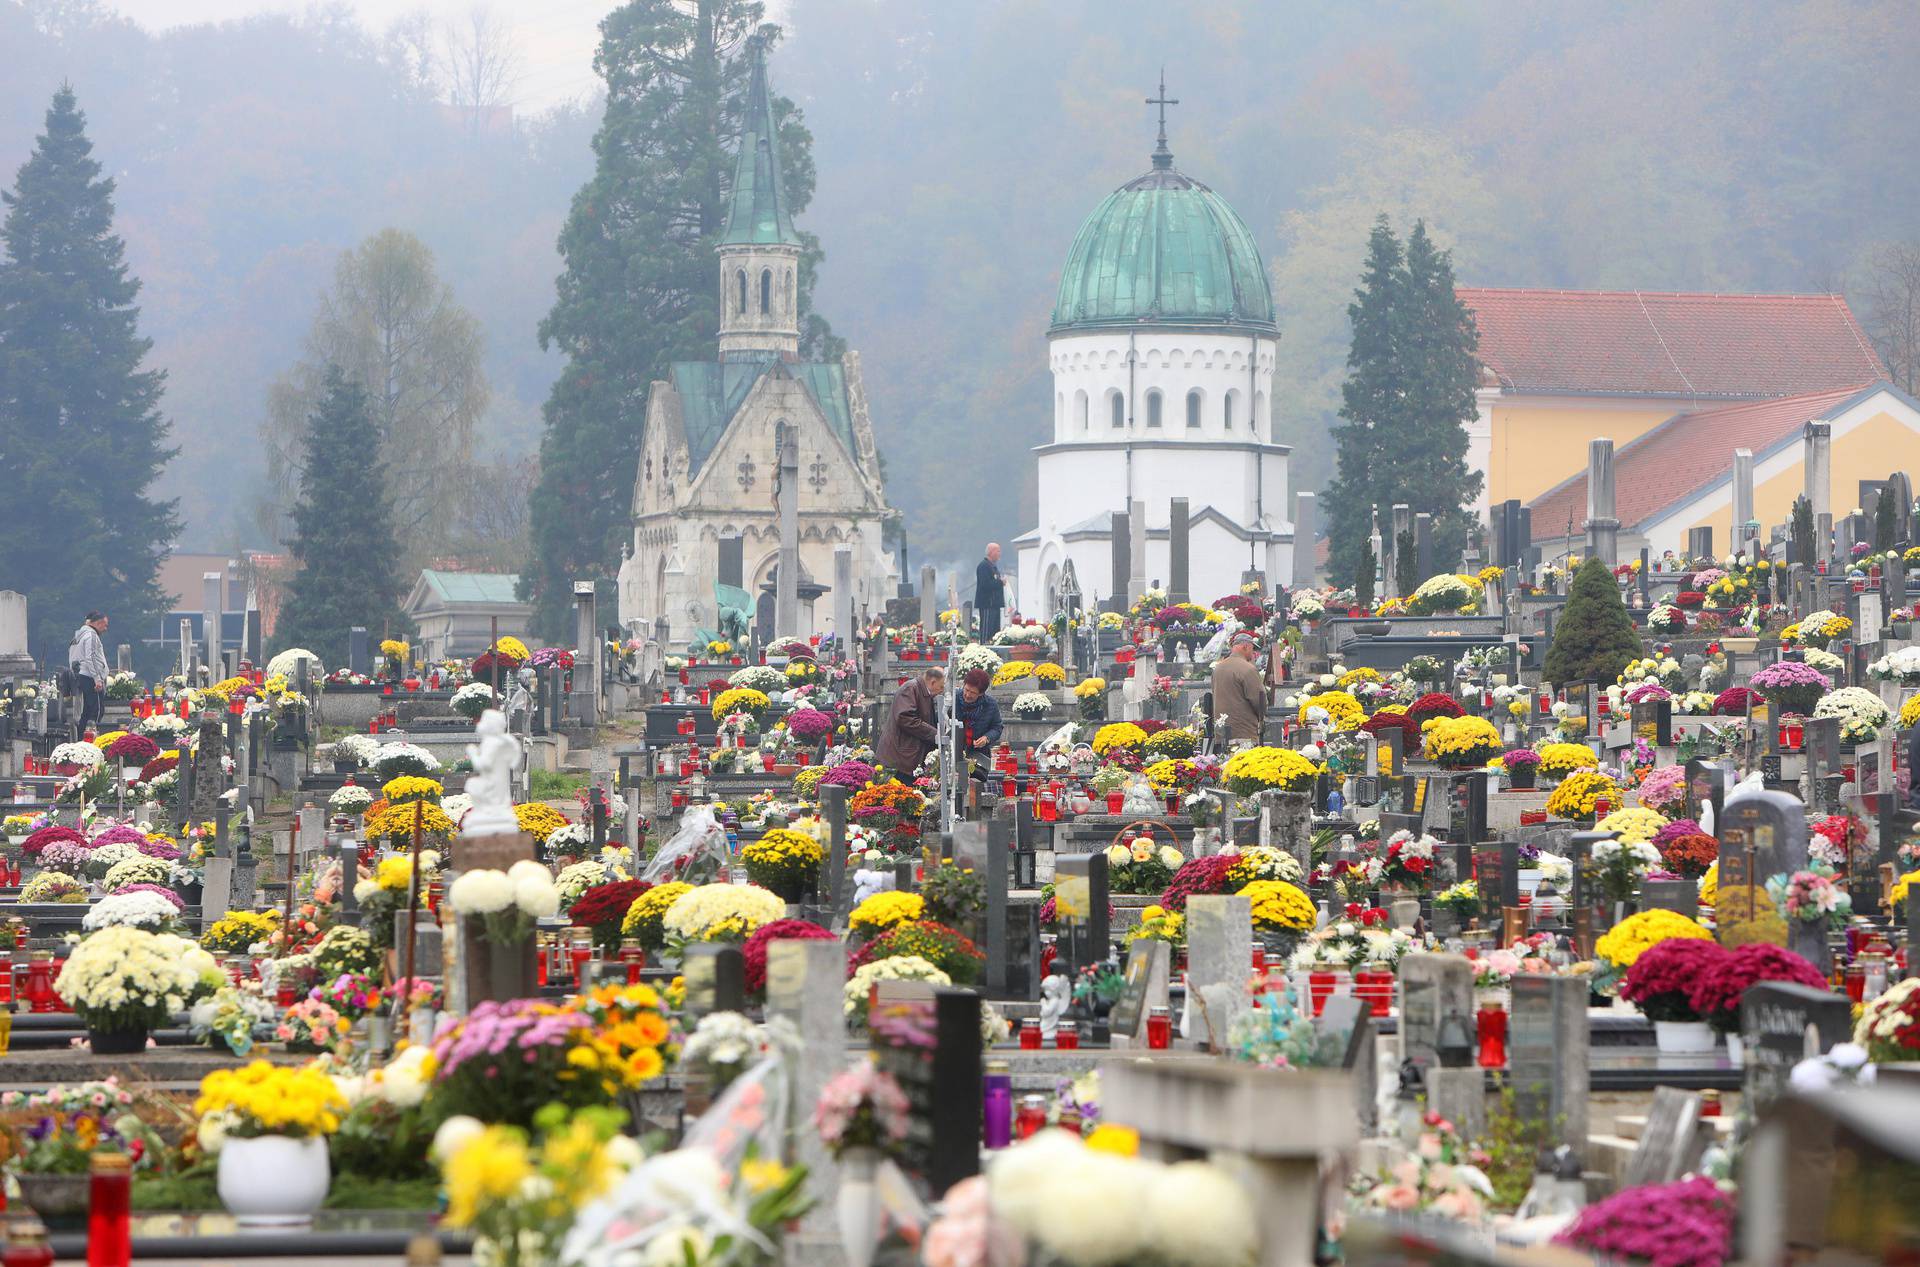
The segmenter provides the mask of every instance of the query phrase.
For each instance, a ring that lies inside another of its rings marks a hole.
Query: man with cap
[[[1265,687],[1255,663],[1259,656],[1257,640],[1251,633],[1243,631],[1234,635],[1226,654],[1212,667],[1211,682],[1213,716],[1227,718],[1231,742],[1236,746],[1261,743],[1267,701]]]

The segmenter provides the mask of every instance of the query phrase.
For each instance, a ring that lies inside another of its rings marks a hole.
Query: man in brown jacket
[[[945,670],[932,666],[915,678],[908,680],[895,692],[876,747],[876,754],[886,770],[903,782],[909,782],[923,760],[937,745],[936,700],[945,688]]]
[[[1264,726],[1266,703],[1265,687],[1254,664],[1258,656],[1257,642],[1253,635],[1243,632],[1234,636],[1227,654],[1213,666],[1211,677],[1214,717],[1226,716],[1230,727],[1230,741],[1235,746],[1260,743]]]

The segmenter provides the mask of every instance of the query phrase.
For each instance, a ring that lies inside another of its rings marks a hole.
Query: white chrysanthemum
[[[719,883],[699,886],[680,896],[663,914],[663,928],[670,934],[689,940],[700,940],[714,924],[722,920],[737,917],[745,920],[751,929],[785,916],[786,904],[775,894],[760,886]]]
[[[1167,1262],[1226,1267],[1253,1262],[1258,1239],[1255,1215],[1244,1187],[1222,1169],[1204,1162],[1187,1161],[1156,1169],[1156,1179],[1144,1186],[1148,1240]]]
[[[83,919],[83,930],[90,932],[113,926],[125,926],[155,930],[172,922],[180,912],[163,896],[149,891],[129,894],[109,896],[95,903]]]
[[[369,789],[356,785],[345,785],[333,792],[328,799],[329,807],[337,813],[352,814],[361,812],[375,799],[373,794]]]
[[[555,915],[560,907],[559,894],[552,877],[542,870],[538,875],[524,874],[514,884],[514,904],[522,912],[537,919]]]
[[[285,679],[291,689],[297,685],[298,664],[303,660],[307,661],[309,682],[319,683],[325,676],[324,665],[317,654],[307,649],[296,647],[282,651],[270,659],[265,670],[266,678],[280,677]]]
[[[100,765],[105,759],[102,750],[90,742],[69,742],[57,745],[52,751],[49,759],[55,765],[74,765],[89,768]]]
[[[569,906],[588,889],[610,882],[612,878],[606,867],[600,861],[589,860],[569,865],[560,872],[556,884],[561,902]]]
[[[844,989],[844,1010],[848,1015],[864,1016],[875,983],[884,980],[926,981],[941,985],[951,985],[950,975],[919,955],[897,955],[865,964],[856,970]]]
[[[1004,1152],[994,1161],[988,1180],[994,1214],[1065,1262],[1090,1265],[1126,1261],[1137,1255],[1149,1233],[1146,1202],[1134,1199],[1061,1202],[1059,1192],[1142,1194],[1152,1182],[1158,1169],[1143,1162],[1089,1149],[1066,1132],[1044,1131]]]
[[[462,873],[453,883],[446,897],[456,912],[463,915],[487,915],[504,911],[514,904],[516,886],[506,873],[495,870],[481,869]]]

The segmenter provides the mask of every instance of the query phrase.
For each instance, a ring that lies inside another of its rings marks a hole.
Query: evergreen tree
[[[1542,670],[1546,681],[1563,685],[1581,681],[1614,682],[1628,662],[1643,655],[1642,644],[1625,607],[1612,571],[1600,559],[1588,558],[1574,576]]]
[[[1395,296],[1403,266],[1403,253],[1385,215],[1380,215],[1371,233],[1365,270],[1348,312],[1352,335],[1347,361],[1349,374],[1342,386],[1341,422],[1332,429],[1337,448],[1336,476],[1325,504],[1329,507],[1330,572],[1336,577],[1357,575],[1360,554],[1370,538],[1372,507],[1393,503],[1375,492],[1391,422],[1395,382],[1394,352],[1397,344]]]
[[[1409,496],[1397,498],[1432,514],[1435,555],[1451,571],[1477,525],[1468,507],[1481,492],[1484,476],[1468,469],[1466,422],[1477,415],[1477,334],[1470,311],[1457,297],[1450,252],[1436,249],[1422,221],[1417,221],[1407,241],[1403,299],[1407,314],[1399,326],[1406,341],[1400,363],[1399,422],[1394,431],[1394,465],[1407,482]]]
[[[1890,551],[1896,546],[1899,530],[1899,509],[1892,493],[1892,485],[1887,485],[1876,498],[1875,513],[1875,549],[1880,552]]]
[[[670,361],[711,359],[720,318],[716,242],[724,227],[749,73],[748,36],[776,40],[779,28],[762,24],[764,6],[756,0],[630,0],[603,20],[595,68],[607,83],[606,113],[594,142],[596,174],[576,195],[558,244],[565,264],[555,306],[538,330],[542,349],[559,348],[568,358],[545,406],[540,478],[531,503],[532,558],[520,581],[523,595],[536,601],[535,627],[555,636],[563,631],[574,578],[611,578],[628,532],[635,462],[650,382],[666,377]],[[811,138],[790,100],[776,99],[785,194],[792,214],[805,209],[814,187]],[[811,286],[821,255],[816,240],[806,233],[799,275],[803,355],[835,359],[844,348],[810,307]]]
[[[397,637],[411,626],[401,611],[402,583],[396,571],[400,553],[381,463],[367,459],[380,450],[380,438],[367,394],[336,366],[328,365],[305,438],[300,494],[291,514],[293,533],[290,545],[297,569],[288,585],[279,618],[279,643],[311,649],[329,664],[346,662],[350,626],[363,626],[376,642],[386,631]]]
[[[123,241],[112,231],[114,181],[102,177],[72,90],[62,85],[46,115],[45,129],[10,193],[0,193],[6,212],[0,237],[0,454],[4,454],[11,495],[0,501],[0,586],[28,595],[32,651],[62,664],[71,632],[90,608],[106,611],[128,640],[154,629],[168,602],[157,585],[157,570],[179,528],[175,502],[154,499],[150,487],[175,450],[166,445],[169,427],[159,409],[165,373],[140,368],[152,342],[138,334],[137,281],[125,267]]]
[[[1335,575],[1351,574],[1369,529],[1369,508],[1404,504],[1432,515],[1437,559],[1457,559],[1475,525],[1467,506],[1479,493],[1483,478],[1467,469],[1465,421],[1476,414],[1477,340],[1471,317],[1456,295],[1449,253],[1437,249],[1418,221],[1403,250],[1384,214],[1375,223],[1359,288],[1347,311],[1352,329],[1340,424],[1336,425],[1337,472],[1330,495],[1330,532]]]

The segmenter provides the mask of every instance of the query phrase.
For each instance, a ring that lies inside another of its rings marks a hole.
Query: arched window
[[[1089,424],[1089,404],[1086,392],[1082,390],[1076,392],[1075,401],[1075,410],[1076,420],[1079,431],[1084,432],[1088,430]]]
[[[1119,392],[1115,391],[1110,394],[1111,426],[1115,429],[1124,429],[1126,425],[1125,406],[1124,398]]]
[[[770,270],[763,270],[760,280],[760,313],[765,316],[771,312],[771,306],[772,275]]]
[[[736,314],[743,316],[747,313],[748,297],[748,281],[744,270],[738,270],[736,275],[737,289]]]
[[[1201,425],[1202,395],[1197,389],[1189,391],[1186,397],[1186,424],[1189,429],[1198,429]]]
[[[1234,428],[1234,411],[1236,392],[1230,391],[1223,397],[1223,424],[1225,430],[1230,431]]]
[[[1150,390],[1147,395],[1147,428],[1160,428],[1162,424],[1162,394],[1157,390]]]

